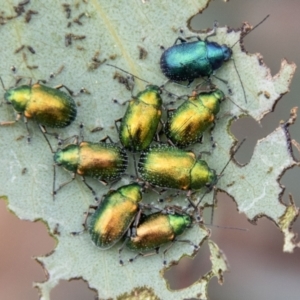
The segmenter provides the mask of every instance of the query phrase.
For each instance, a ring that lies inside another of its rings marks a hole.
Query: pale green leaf
[[[114,120],[121,117],[125,108],[112,103],[112,97],[124,101],[130,98],[130,93],[113,78],[115,70],[101,63],[106,60],[154,84],[161,85],[166,79],[159,70],[160,45],[171,46],[179,33],[178,29],[183,28],[186,35],[192,35],[187,28],[188,20],[207,6],[207,1],[101,1],[63,1],[70,4],[71,18],[67,19],[67,14],[60,1],[47,2],[32,0],[23,8],[36,11],[29,23],[24,22],[25,13],[18,17],[10,19],[1,27],[1,76],[6,87],[14,85],[15,80],[9,67],[16,66],[18,75],[32,78],[33,82],[39,79],[48,79],[51,73],[65,68],[48,84],[52,86],[62,83],[77,92],[84,86],[91,94],[81,94],[75,99],[78,104],[78,118],[71,127],[58,131],[64,138],[78,133],[78,124],[85,122],[85,140],[97,141],[108,133],[117,142],[117,133],[114,127]],[[22,121],[13,126],[0,127],[1,140],[0,147],[2,153],[0,174],[1,186],[0,195],[8,198],[8,206],[19,218],[29,220],[43,220],[57,240],[57,246],[50,255],[38,258],[48,272],[47,282],[36,284],[41,292],[41,299],[49,299],[50,292],[62,279],[82,278],[88,282],[89,286],[97,290],[100,299],[114,298],[123,299],[169,299],[197,298],[207,299],[207,286],[210,279],[215,276],[222,282],[224,273],[228,268],[225,257],[215,244],[209,240],[211,254],[212,270],[186,289],[174,291],[169,290],[163,277],[162,255],[140,258],[132,264],[120,267],[118,261],[118,245],[106,251],[101,251],[92,244],[87,233],[75,236],[69,233],[81,231],[84,214],[93,200],[89,191],[79,180],[72,183],[59,192],[54,203],[51,195],[53,178],[52,155],[36,124],[29,122],[32,139],[30,145],[19,136],[26,136],[26,130]],[[290,142],[288,138],[288,126],[281,126],[257,144],[249,165],[239,166],[232,161],[217,185],[218,189],[225,191],[235,199],[239,211],[244,213],[251,221],[263,215],[273,220],[285,234],[285,251],[292,251],[296,244],[294,235],[290,229],[291,224],[298,215],[298,209],[291,203],[289,207],[280,202],[282,188],[277,180],[286,169],[296,164],[290,152]],[[278,74],[272,78],[269,70],[260,60],[259,55],[241,53],[239,44],[233,48],[233,55],[247,95],[246,104],[238,77],[231,61],[227,63],[217,72],[218,76],[227,80],[233,92],[231,98],[243,111],[228,100],[223,103],[218,122],[213,134],[217,144],[211,155],[203,155],[211,167],[220,172],[228,160],[234,140],[228,129],[233,115],[240,116],[246,112],[258,121],[266,114],[270,112],[276,101],[287,91],[296,67],[284,60]],[[189,239],[196,244],[202,244],[209,236],[209,231],[203,226],[195,226],[183,235],[184,239]],[[193,255],[193,247],[179,243],[173,246],[167,254],[168,262],[179,260],[184,255]],[[209,39],[232,46],[239,38],[240,32],[228,32],[227,28],[218,28],[216,36]],[[17,1],[5,1],[3,8],[3,21],[8,16],[16,16],[13,5],[17,6]],[[0,111],[0,121],[13,120],[14,114],[10,107],[2,105]],[[211,150],[208,134],[204,137],[205,145],[192,147],[196,152]],[[187,94],[190,90],[169,84],[167,88],[178,95]],[[94,180],[88,180],[100,196],[108,190]],[[58,170],[57,181],[61,183],[71,177],[63,170]],[[135,93],[146,86],[143,82],[136,80]],[[89,133],[97,125],[105,128],[101,133]],[[147,57],[139,60],[140,48],[147,50]],[[146,201],[155,201],[158,196],[149,192]],[[218,87],[227,92],[227,86],[214,79]],[[202,204],[211,203],[212,193],[205,197]],[[135,256],[132,252],[124,250],[124,258]],[[71,45],[66,46],[68,34],[73,34]],[[187,205],[180,196],[174,203]],[[129,180],[125,178],[117,184],[126,184]],[[28,45],[35,49],[35,54],[30,53]],[[79,24],[73,21],[82,14]],[[293,124],[295,112],[288,124]],[[133,173],[132,164],[128,171]],[[16,53],[22,45],[26,46]],[[24,167],[28,172],[22,174]]]

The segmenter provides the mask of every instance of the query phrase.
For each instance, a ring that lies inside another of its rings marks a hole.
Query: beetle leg
[[[12,125],[19,121],[20,118],[22,114],[20,113],[18,113],[15,120],[13,121],[4,121],[0,122],[0,126],[3,126]]]
[[[172,109],[167,109],[166,113],[167,111],[167,118],[171,117],[170,116],[170,113],[174,111],[176,109],[174,108],[170,108]]]
[[[198,84],[196,86],[193,91],[194,92],[197,94],[198,90],[199,91],[209,92],[215,90],[217,88],[212,82],[210,77],[202,77],[202,82],[201,82]],[[201,87],[205,84],[208,85],[205,87]]]
[[[203,139],[203,135],[201,135],[198,140],[197,142],[201,144],[202,144]],[[212,136],[211,137],[212,139]]]
[[[151,189],[160,195],[167,191],[167,189],[162,189],[159,191],[154,190],[156,189]]]
[[[58,140],[59,140],[59,135],[57,133],[53,132],[48,132],[46,129],[46,127],[40,124],[38,124],[40,128],[40,129],[45,136],[45,134],[53,136]]]
[[[227,85],[228,89],[228,90],[231,94],[231,90],[229,86],[228,85],[228,81],[226,81],[226,80],[216,76],[216,75],[213,74],[214,77],[222,82]]]
[[[140,204],[138,205],[142,208],[141,209],[145,210],[147,209],[151,211],[153,211],[153,209],[158,210],[156,211],[161,212],[163,211],[161,207],[158,207],[152,204],[152,203],[150,204]]]
[[[149,256],[156,255],[159,253],[159,249],[161,248],[157,247],[154,252],[145,253],[141,252],[140,252],[135,256],[134,257],[129,259],[128,261],[131,263],[135,261],[139,256],[145,257]]]
[[[84,127],[83,123],[80,123],[79,128],[79,135],[73,135],[65,139],[63,139],[59,138],[59,135],[55,133],[48,133],[45,128],[45,127],[41,125],[45,134],[54,135],[54,136],[58,141],[58,146],[65,144],[72,139],[74,139],[74,142],[73,140],[72,144],[79,145],[79,138],[81,138],[81,141],[84,141],[83,131],[83,127]]]
[[[57,89],[61,89],[63,87],[66,89],[71,96],[74,96],[74,92],[66,86],[62,84],[59,85],[53,88]]]
[[[162,90],[164,90],[165,84],[166,86],[169,82],[173,82],[169,79],[164,83],[160,86],[161,91]]]
[[[200,213],[200,210],[197,209],[195,220],[195,222],[199,224],[200,223],[202,222],[202,217]]]
[[[83,93],[90,94],[90,93],[86,88],[82,87],[79,91],[80,92],[75,93],[70,89],[66,86],[62,84],[59,85],[53,88],[57,89],[61,89],[63,87],[67,90],[70,95],[74,97],[80,95],[78,94]]]
[[[178,42],[179,41],[182,43],[186,43],[187,41],[187,40],[181,37],[179,37],[175,40],[174,44],[175,46]]]
[[[98,205],[91,205],[88,207],[88,211],[84,214],[86,215],[83,223],[82,224],[82,225],[85,231],[86,230],[88,229],[87,223],[87,220],[90,214],[90,209],[94,209],[94,210],[98,208]]]
[[[189,240],[181,240],[175,239],[174,242],[181,242],[191,244],[189,245],[193,246],[193,247],[196,252],[199,248],[200,247]]]
[[[135,217],[131,230],[131,232],[130,236],[132,237],[136,237],[137,229],[137,227],[139,223],[141,217],[142,211],[141,207]]]
[[[96,192],[94,190],[86,181],[84,176],[81,177],[84,184],[89,188],[93,195],[95,199],[95,201],[98,201],[98,197],[96,196]]]
[[[167,264],[167,262],[165,258],[165,255],[169,249],[173,246],[176,240],[173,240],[163,252],[163,265],[166,266]]]
[[[26,117],[24,117],[24,121],[27,132],[27,142],[30,143],[31,138],[28,126],[28,121]]]
[[[50,73],[50,74],[49,78],[52,79],[61,73],[64,69],[64,65],[61,65],[63,66],[59,66],[61,67],[55,72]]]
[[[199,36],[196,35],[192,36],[186,37],[186,40],[196,39],[198,41],[202,41],[202,40]]]
[[[171,146],[176,147],[176,145],[169,139],[168,138],[167,143]]]
[[[165,123],[161,118],[159,121],[159,125],[156,132],[154,137],[154,141],[157,141],[155,142],[161,143],[160,136],[164,134]]]
[[[149,189],[159,195],[160,195],[168,189],[162,189],[161,191],[157,191],[152,185],[147,182],[141,181],[139,181],[139,177],[137,182],[142,182],[142,184],[144,184],[145,189],[143,190],[144,192],[146,188],[147,189]]]
[[[117,100],[118,99],[112,99],[112,101],[116,104],[120,105],[124,105],[128,102],[132,100],[127,100],[122,103]]]
[[[39,124],[38,125],[49,147],[51,152],[54,153],[54,151],[48,138],[46,135],[47,134],[51,135],[55,135],[56,134],[52,134],[47,132],[45,127],[43,125]],[[58,139],[58,136],[56,136],[54,137]]]
[[[118,248],[119,258],[119,262],[121,266],[124,266],[124,262],[122,258],[121,257],[121,253],[123,250],[127,241],[130,237],[131,231],[130,233],[130,228],[128,231],[127,229],[126,237],[123,243],[119,249]]]
[[[205,38],[206,41],[208,38],[209,37],[214,36],[216,35],[216,31],[219,25],[217,21],[215,21],[214,24],[213,29],[209,32]]]
[[[227,88],[229,96],[230,95],[232,95],[232,91],[230,86],[229,85],[228,81],[225,80],[221,78],[216,76],[216,75],[213,74],[212,76],[213,76],[217,79],[225,84]]]
[[[187,88],[190,87],[190,86],[194,80],[195,79],[189,79],[188,81]]]
[[[100,142],[107,142],[108,139],[111,143],[114,143],[110,137],[111,136],[106,135],[105,137],[100,140]]]
[[[144,188],[149,189],[151,190],[159,195],[160,195],[165,192],[167,191],[167,189],[163,189],[159,191],[158,191],[148,183],[145,184],[146,187]]]
[[[120,118],[114,121],[117,131],[119,132],[119,128],[120,128],[118,125],[119,122],[120,124],[123,118]]]
[[[168,106],[169,105],[173,105],[176,101],[180,100],[184,100],[184,101],[188,100],[189,95],[183,95],[179,96],[172,94],[172,97],[175,97],[176,99],[175,101],[171,101],[165,104]],[[186,85],[182,85],[185,87],[186,87]],[[171,108],[170,110],[172,110]]]
[[[197,205],[195,205],[191,198],[192,194],[191,190],[190,189],[187,193],[186,197],[191,207],[193,207],[195,210],[197,207]]]
[[[60,185],[57,189],[53,191],[53,194],[56,195],[58,191],[64,187],[65,186],[72,182],[76,177],[76,173],[72,173],[72,177],[71,180],[65,182]]]
[[[137,166],[135,154],[133,154],[134,169],[135,171],[136,176],[138,179],[138,167]]]
[[[75,137],[75,143],[78,144],[79,144],[79,138],[80,136],[82,143],[84,140],[84,125],[85,124],[81,123],[79,125],[79,136],[77,135],[75,135],[76,139]]]
[[[40,79],[36,81],[38,82],[36,83],[41,84],[39,83],[46,84],[47,82],[47,80]],[[29,86],[30,85],[31,87],[32,83],[32,78],[30,78]]]
[[[84,93],[90,95],[91,93],[84,87],[82,87],[77,94],[73,95],[76,96],[81,93],[81,94]]]
[[[214,121],[211,123],[213,124],[210,130],[210,140],[212,148],[212,151],[216,146],[216,142],[215,144],[214,138],[212,133],[216,125],[216,122]]]
[[[72,144],[79,145],[79,135],[74,135],[72,136],[71,136],[65,139],[61,139],[59,136],[55,136],[56,139],[57,137],[58,142],[58,146],[60,146],[67,143],[69,140],[74,139],[74,142],[73,140]],[[47,133],[49,132],[46,133],[51,135],[51,133]]]
[[[110,189],[122,178],[118,178],[114,180],[110,183],[109,188]],[[98,180],[100,181],[100,182],[106,186],[108,183],[105,181]],[[124,175],[126,176],[126,174],[121,174]]]
[[[207,155],[211,155],[212,154],[211,151],[202,151],[197,155],[197,159],[201,159],[203,154]]]
[[[159,144],[160,142],[160,132],[156,132],[154,137],[154,141],[158,142]],[[160,121],[162,122],[161,119]],[[163,125],[164,127],[164,124]]]
[[[108,184],[106,181],[99,179],[97,180],[105,186]]]
[[[181,191],[178,191],[174,194],[172,194],[168,197],[174,198],[178,197],[180,195]]]

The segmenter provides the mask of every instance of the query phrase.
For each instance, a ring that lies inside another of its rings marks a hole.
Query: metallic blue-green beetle
[[[216,116],[220,109],[220,104],[225,98],[225,94],[220,90],[216,89],[211,91],[192,94],[188,99],[175,110],[168,111],[168,117],[164,127],[165,134],[174,145],[180,148],[187,146],[200,141],[203,133],[206,129],[214,124]]]
[[[76,105],[72,97],[59,89],[53,88],[38,83],[31,85],[24,85],[6,90],[4,97],[7,103],[12,105],[14,109],[17,113],[17,117],[15,121],[4,121],[0,122],[0,125],[11,125],[18,121],[23,114],[27,125],[27,119],[31,119],[35,121],[40,125],[55,128],[63,128],[71,124],[75,120],[77,112]],[[64,86],[62,85],[57,88],[64,87],[71,93],[71,91]],[[43,132],[47,132],[44,128]]]
[[[158,144],[151,147],[141,153],[140,159],[138,165],[138,172],[143,180],[153,186],[181,190],[190,192],[199,190],[204,187],[212,188],[217,182],[222,173],[226,168],[236,152],[244,142],[245,138],[232,153],[228,161],[222,171],[220,175],[217,175],[215,170],[211,169],[205,161],[198,159],[192,151],[187,151],[171,146],[164,144]]]
[[[90,177],[95,178],[104,184],[117,180],[123,175],[127,167],[128,159],[126,151],[113,143],[105,143],[108,137],[96,143],[85,141],[69,144],[62,148],[57,150],[54,154],[54,161],[56,165],[61,166],[71,173],[72,171],[72,179],[60,185],[53,193],[55,195],[57,191],[75,179],[76,174],[82,176],[82,180],[95,196],[95,191],[85,182],[85,177]]]
[[[138,152],[146,149],[152,142],[156,133],[161,119],[163,102],[161,96],[160,96],[162,88],[156,85],[148,84],[144,90],[139,92],[136,96],[132,96],[132,100],[126,101],[121,105],[123,105],[128,102],[128,106],[123,117],[114,121],[119,134],[119,139],[124,148],[132,152]],[[110,64],[106,64],[123,72],[148,83],[148,82],[116,66]],[[132,90],[134,87],[127,87]],[[113,102],[118,103],[116,99]],[[117,78],[121,78],[119,75]]]
[[[181,37],[177,38],[173,46],[165,50],[162,55],[160,61],[160,67],[165,76],[174,81],[183,81],[187,80],[191,82],[195,79],[201,77],[209,77],[216,70],[222,66],[222,64],[230,59],[232,55],[232,48],[235,44],[230,47],[226,45],[221,45],[215,42],[206,41],[207,38],[216,34],[217,25],[215,24],[212,32],[207,36],[205,40],[201,40],[198,36],[194,37],[199,40],[193,42],[189,42]],[[266,20],[270,16],[268,15],[260,22],[245,34],[244,33],[243,38]],[[179,40],[182,44],[176,44]]]
[[[138,165],[138,172],[143,180],[153,186],[156,186],[164,188],[168,188],[186,191],[195,191],[207,186],[213,186],[217,181],[218,177],[215,171],[209,167],[205,161],[198,159],[194,153],[190,151],[186,151],[164,144],[160,144],[150,147],[141,153],[140,159]]]
[[[220,45],[215,42],[204,41],[200,40],[193,42],[187,42],[183,38],[178,38],[173,46],[165,50],[162,55],[160,61],[160,66],[162,71],[166,77],[174,81],[189,81],[190,84],[195,79],[201,77],[210,77],[214,71],[221,67],[222,64],[230,59],[232,54],[232,49],[225,45]],[[175,44],[180,40],[182,44]]]
[[[136,232],[127,237],[123,245],[119,250],[120,254],[123,248],[124,247],[139,253],[133,258],[129,259],[129,262],[133,262],[138,256],[148,256],[154,254],[158,254],[160,247],[171,242],[170,246],[165,249],[163,253],[164,256],[172,244],[178,241],[184,242],[190,244],[196,250],[200,247],[188,240],[178,240],[177,237],[185,232],[189,228],[192,226],[193,220],[191,216],[187,214],[174,212],[168,213],[157,212],[143,217],[140,221],[136,229]],[[120,255],[120,262],[122,266],[124,263]],[[163,262],[166,266],[166,261],[164,258]],[[148,253],[152,250],[156,251]]]
[[[134,152],[142,151],[150,145],[156,133],[162,114],[162,99],[160,95],[161,91],[159,87],[154,85],[148,85],[145,90],[141,91],[129,101],[128,106],[123,118],[116,120],[115,123],[119,133],[120,142],[121,142],[125,149]],[[120,122],[120,128],[116,125]]]
[[[139,205],[142,199],[142,192],[141,194],[142,187],[136,183],[133,183],[128,185],[122,186],[116,190],[109,191],[102,200],[91,218],[88,228],[92,240],[96,246],[104,250],[108,249],[114,245],[123,237],[138,214],[139,209]]]
[[[189,42],[187,40],[180,37],[176,39],[174,45],[164,51],[160,59],[160,66],[162,71],[166,77],[173,81],[188,81],[189,85],[195,79],[201,77],[210,77],[214,71],[220,68],[223,64],[231,58],[232,54],[232,48],[236,43],[230,47],[226,45],[221,45],[215,42],[208,41],[207,39],[203,40],[196,36],[197,41]],[[268,18],[268,16],[242,36],[243,38]],[[206,38],[207,38],[216,34],[216,23],[213,30]],[[178,40],[182,43],[177,44]],[[242,87],[243,87],[242,81],[240,80]],[[246,102],[246,97],[244,94],[245,100]],[[227,83],[224,79],[223,81]],[[244,88],[243,91],[245,94]]]
[[[220,68],[224,62],[228,61],[232,55],[232,49],[226,45],[221,45],[215,42],[211,42],[206,40],[202,40],[198,37],[196,37],[198,41],[190,42],[180,37],[176,39],[176,40],[173,46],[164,51],[160,59],[160,66],[163,73],[170,81],[188,81],[188,85],[194,81],[194,79],[202,77],[210,77],[214,72],[216,70]],[[230,93],[231,93],[231,89],[228,85],[227,81],[220,78],[217,78],[226,84]],[[246,103],[247,101],[242,81],[240,81],[244,93],[245,101]],[[215,27],[211,34],[207,36],[215,35],[216,27]],[[182,44],[176,44],[179,40]]]

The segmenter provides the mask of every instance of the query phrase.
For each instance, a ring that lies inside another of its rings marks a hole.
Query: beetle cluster
[[[95,211],[89,221],[88,214],[83,226],[88,230],[95,245],[104,250],[110,248],[123,238],[123,245],[119,250],[120,254],[124,246],[138,252],[137,256],[152,254],[151,250],[158,250],[160,246],[169,243],[173,244],[182,233],[194,223],[199,222],[198,213],[200,200],[195,205],[191,195],[206,187],[209,192],[217,182],[219,176],[205,161],[200,159],[191,151],[185,150],[184,148],[200,141],[205,130],[214,126],[221,102],[226,98],[221,90],[214,88],[208,91],[194,91],[177,109],[168,111],[166,122],[162,121],[163,101],[161,95],[165,86],[148,85],[145,89],[128,101],[127,109],[123,117],[115,121],[121,146],[112,142],[109,136],[97,143],[81,140],[76,136],[75,141],[54,151],[54,163],[73,173],[72,179],[60,185],[57,189],[53,188],[53,196],[60,189],[79,175],[98,201],[98,205],[93,207]],[[17,113],[16,121],[1,121],[0,125],[12,125],[23,115],[28,133],[28,142],[30,137],[27,125],[27,118],[36,121],[48,142],[47,134],[51,134],[58,138],[57,134],[47,132],[46,127],[55,128],[63,128],[69,125],[75,120],[77,112],[75,103],[72,97],[73,92],[63,85],[53,89],[39,82],[32,85],[24,85],[6,90],[4,97],[7,103],[11,104]],[[171,80],[190,82],[199,77],[209,77],[226,61],[230,59],[232,52],[230,47],[205,40],[189,42],[180,38],[181,44],[177,44],[177,39],[173,46],[164,51],[160,60],[161,71]],[[142,193],[146,188],[161,193],[166,189],[174,189],[179,192],[184,191],[192,209],[192,214],[189,209],[174,207],[162,208],[142,203]],[[85,177],[95,178],[105,184],[114,182],[124,176],[128,163],[128,152],[139,153],[140,157],[136,168],[137,178],[134,182],[110,191],[99,200],[93,188],[85,182]],[[156,142],[152,144],[159,132],[159,124],[162,124],[162,130],[167,139],[167,143]],[[182,240],[197,249],[199,247],[190,241]],[[66,88],[69,94],[59,90],[62,86]],[[146,214],[147,209],[158,211]],[[163,188],[162,192],[156,189]],[[121,257],[119,262],[123,264]]]

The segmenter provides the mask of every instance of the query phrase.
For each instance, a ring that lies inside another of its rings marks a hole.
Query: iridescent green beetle
[[[136,234],[132,235],[126,240],[124,244],[128,249],[139,252],[135,257],[130,259],[129,261],[132,262],[139,256],[147,256],[158,253],[160,247],[168,243],[173,243],[177,241],[177,237],[182,234],[186,230],[192,226],[193,221],[192,217],[187,214],[171,213],[166,213],[158,212],[145,216],[139,224],[136,230]],[[186,242],[193,246],[196,251],[198,246],[187,240],[179,240],[182,242]],[[146,252],[153,249],[157,250],[151,254]],[[168,247],[163,252],[164,256],[170,247]],[[123,265],[124,263],[120,257],[120,264]],[[123,248],[123,247],[119,251],[120,254]],[[164,259],[164,264],[166,264],[166,260]],[[146,251],[145,253],[140,251]]]
[[[58,88],[65,87],[71,95],[73,92],[63,85],[56,88],[52,88],[38,83],[31,85],[24,85],[6,90],[4,97],[7,103],[12,105],[17,114],[16,121],[4,121],[0,122],[0,125],[11,125],[18,121],[22,115],[24,115],[26,127],[28,132],[28,141],[29,139],[29,133],[27,125],[27,119],[32,119],[36,121],[44,133],[46,130],[43,126],[54,128],[63,128],[71,124],[75,120],[77,112],[76,105],[73,98]]]
[[[118,179],[123,175],[126,170],[128,162],[128,158],[125,150],[117,146],[113,143],[108,143],[104,142],[110,137],[107,137],[97,143],[84,141],[73,144],[70,144],[59,150],[54,153],[54,160],[55,164],[61,166],[72,173],[72,179],[60,185],[53,193],[54,194],[64,186],[74,180],[76,175],[80,175],[87,186],[95,196],[95,192],[86,182],[84,177],[90,177],[95,178],[104,184]]]
[[[143,91],[139,92],[136,96],[132,96],[132,100],[125,101],[122,105],[128,102],[128,107],[123,117],[114,121],[119,134],[119,138],[124,148],[132,152],[138,152],[147,148],[152,142],[157,131],[161,119],[163,102],[160,95],[163,88],[155,85],[148,85]],[[110,64],[106,64],[141,80],[148,83],[148,82],[116,66]],[[119,102],[114,99],[115,104]]]
[[[230,60],[232,56],[232,48],[246,36],[266,20],[269,16],[268,14],[264,19],[251,29],[247,28],[247,32],[243,32],[239,40],[230,46],[226,45],[221,45],[213,41],[207,41],[208,37],[216,35],[217,23],[214,24],[214,29],[207,35],[205,40],[201,40],[199,36],[194,36],[186,38],[178,37],[175,41],[174,45],[164,51],[160,59],[160,66],[162,71],[166,77],[173,81],[183,81],[188,80],[189,84],[194,81],[194,79],[201,77],[209,77],[218,69],[226,62]],[[239,73],[238,75],[245,98],[245,102],[247,102],[246,95]],[[217,78],[227,84],[228,82],[217,77]],[[197,41],[188,41],[196,37]]]
[[[141,153],[140,159],[138,165],[138,170],[143,180],[151,185],[161,187],[189,191],[195,191],[207,186],[212,187],[218,180],[215,170],[211,169],[204,160],[197,159],[196,155],[190,151],[186,151],[164,144],[159,144],[149,148]]]
[[[116,120],[115,123],[119,132],[119,137],[124,148],[132,152],[137,152],[146,149],[151,143],[156,133],[162,114],[162,100],[160,94],[161,91],[159,87],[154,85],[148,85],[146,89],[140,92],[130,100],[126,111],[123,118]],[[117,124],[120,121],[120,127],[118,128]]]
[[[197,142],[201,141],[202,135],[206,129],[214,124],[217,113],[220,111],[220,102],[226,98],[224,94],[220,89],[216,89],[208,92],[195,93],[191,96],[189,96],[187,100],[175,110],[168,112],[168,118],[164,128],[167,138],[176,146],[182,148]]]
[[[136,183],[132,183],[121,187],[116,190],[111,190],[103,199],[92,216],[88,227],[89,233],[91,236],[92,240],[96,246],[104,250],[108,249],[117,243],[125,234],[138,215],[139,205],[142,199],[142,192],[141,194],[142,187]]]

